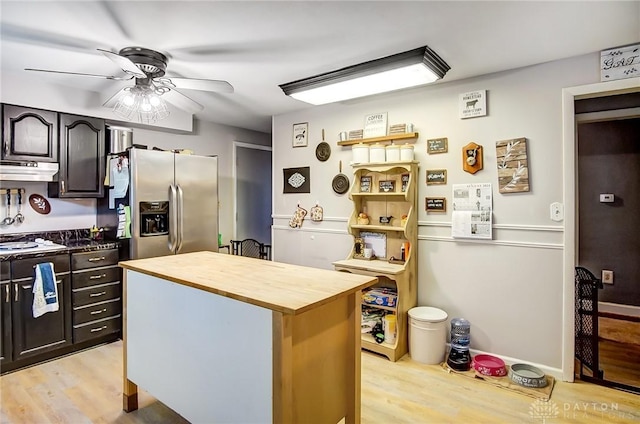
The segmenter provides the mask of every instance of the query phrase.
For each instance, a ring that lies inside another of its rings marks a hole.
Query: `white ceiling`
[[[127,46],[139,46],[157,50],[170,55],[167,76],[228,80],[234,87],[235,94],[222,94],[187,90],[181,91],[206,107],[196,117],[206,120],[266,132],[271,131],[271,116],[313,107],[284,95],[277,85],[426,45],[439,54],[452,67],[442,82],[456,80],[594,52],[640,41],[640,1],[569,1],[565,2],[477,1],[353,1],[250,2],[240,1],[22,1],[2,1],[0,5],[0,48],[2,72],[21,73],[21,77],[44,79],[54,84],[67,85],[102,93],[107,98],[126,83],[86,77],[46,74],[24,71],[28,67],[110,75],[118,73],[118,68],[95,48],[116,51]]]

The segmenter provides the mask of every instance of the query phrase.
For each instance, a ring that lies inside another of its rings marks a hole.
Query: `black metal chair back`
[[[271,260],[271,246],[260,242],[254,239],[249,238],[242,240],[231,240],[232,254],[241,256],[250,257],[267,260]]]

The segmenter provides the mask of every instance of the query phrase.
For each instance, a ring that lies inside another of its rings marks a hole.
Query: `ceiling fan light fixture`
[[[152,124],[168,117],[170,113],[165,101],[151,89],[147,87],[135,86],[126,88],[116,102],[113,108],[114,113],[121,118],[130,121],[136,121],[145,124]]]
[[[280,85],[280,87],[286,95],[311,104],[320,105],[427,84],[442,78],[451,67],[427,46],[416,49],[351,66],[334,71]]]

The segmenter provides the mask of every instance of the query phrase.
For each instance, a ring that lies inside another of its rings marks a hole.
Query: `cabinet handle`
[[[104,291],[103,292],[97,293],[93,293],[88,296],[92,297],[98,297],[106,294],[108,292]]]
[[[104,278],[106,277],[106,274],[100,274],[102,275],[98,275],[90,276],[89,278],[90,280],[94,280]]]
[[[104,309],[90,312],[90,315],[96,315],[106,312],[107,310],[105,307]]]
[[[6,284],[5,287],[5,303],[8,303],[10,300],[10,289],[9,284]]]
[[[103,260],[105,260],[105,257],[103,256],[99,257],[89,258],[88,261],[90,262],[95,262]]]
[[[103,327],[95,328],[91,329],[90,332],[92,333],[101,331],[107,328],[107,326],[101,326]]]
[[[65,183],[63,179],[61,182],[61,194],[64,194],[65,192]]]
[[[8,143],[5,141],[3,144],[4,156],[8,155],[9,151],[8,150]]]
[[[18,302],[19,300],[19,290],[17,282],[15,285],[14,283],[14,302]]]

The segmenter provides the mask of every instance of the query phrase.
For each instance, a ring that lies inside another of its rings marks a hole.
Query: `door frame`
[[[574,105],[575,100],[636,92],[640,92],[640,77],[566,88],[562,89],[563,155],[563,200],[565,212],[564,223],[563,258],[563,297],[562,348],[562,363],[563,381],[574,382],[575,326],[575,298],[574,276],[577,259],[577,227],[578,223],[576,206],[577,140],[576,134],[577,126]]]
[[[233,141],[232,158],[232,179],[233,201],[233,215],[232,222],[233,234],[232,238],[234,241],[237,237],[237,188],[237,147],[274,152],[271,146],[260,145],[237,141]],[[273,189],[271,193],[272,201],[273,206]],[[272,154],[272,167],[273,165],[273,153]]]

